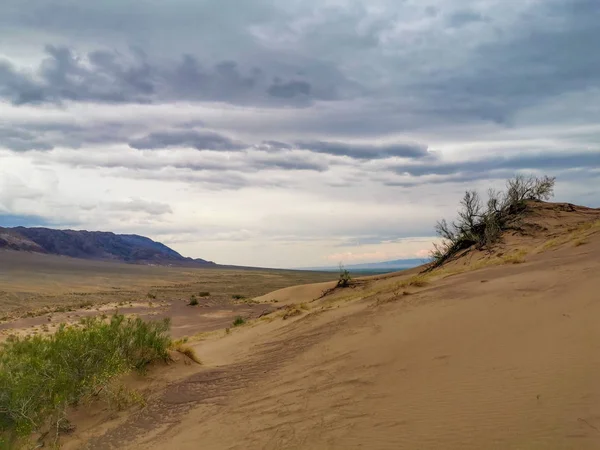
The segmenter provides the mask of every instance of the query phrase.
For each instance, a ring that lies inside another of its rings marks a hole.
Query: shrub
[[[105,316],[85,319],[77,326],[61,325],[55,334],[48,336],[31,336],[23,338],[13,338],[3,343],[0,349],[0,440],[11,441],[16,437],[26,435],[32,431],[49,425],[58,430],[65,419],[65,408],[97,394],[117,375],[132,370],[143,370],[148,363],[155,360],[168,360],[168,350],[171,341],[168,335],[169,321],[145,322],[139,318],[133,319],[116,314],[109,319]]]
[[[503,231],[515,226],[525,208],[525,201],[530,200],[540,201],[551,199],[556,178],[544,176],[543,178],[518,176],[507,181],[505,192],[489,191],[485,207],[477,191],[467,191],[460,203],[458,218],[455,222],[449,223],[444,219],[436,223],[436,232],[442,239],[441,244],[435,244],[431,255],[433,262],[430,269],[440,266],[463,250],[476,246],[481,249],[489,246],[499,240]]]
[[[202,297],[206,297],[210,296],[210,292],[206,291],[203,291],[199,293],[199,296]]]
[[[243,317],[239,316],[237,316],[233,322],[233,326],[235,327],[240,326],[246,323],[246,321]]]
[[[337,283],[337,287],[346,287],[349,285],[352,278],[348,270],[347,271],[341,263],[339,269],[340,269],[339,278]]]
[[[233,294],[232,297],[233,299],[240,300],[245,298],[245,296],[240,294]]]
[[[195,295],[191,295],[190,300],[188,304],[190,306],[197,306],[199,303]]]

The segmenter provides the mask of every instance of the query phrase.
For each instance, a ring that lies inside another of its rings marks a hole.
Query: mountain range
[[[87,259],[116,261],[140,264],[174,265],[181,266],[201,266],[215,265],[215,262],[185,257],[162,243],[154,241],[146,237],[133,234],[117,234],[110,232],[90,231],[60,230],[45,228],[28,228],[24,227],[4,228],[0,227],[0,249],[6,249],[50,254]]]

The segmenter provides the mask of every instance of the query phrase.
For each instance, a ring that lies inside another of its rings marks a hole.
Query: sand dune
[[[535,232],[527,236],[508,236],[493,254],[475,253],[414,283],[415,272],[362,280],[353,288],[342,289],[318,299],[325,285],[290,288],[262,297],[266,301],[278,299],[285,303],[308,304],[298,315],[282,321],[281,311],[227,334],[215,335],[194,345],[204,365],[177,378],[151,396],[147,406],[103,427],[79,428],[65,448],[201,449],[600,449],[600,256],[600,211],[556,205],[538,205],[528,225]],[[505,258],[518,250],[519,258]]]

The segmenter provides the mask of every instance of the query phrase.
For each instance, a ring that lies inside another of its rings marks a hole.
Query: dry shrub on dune
[[[444,219],[436,223],[436,232],[442,239],[442,243],[435,246],[431,256],[433,261],[430,268],[439,267],[462,251],[474,246],[481,249],[492,245],[500,239],[502,232],[517,226],[520,218],[526,207],[526,201],[539,201],[548,200],[553,196],[555,178],[546,176],[540,178],[532,176],[528,177],[519,175],[507,181],[506,190],[502,191],[489,190],[487,201],[485,205],[477,191],[467,191],[461,201],[457,220],[449,223]]]

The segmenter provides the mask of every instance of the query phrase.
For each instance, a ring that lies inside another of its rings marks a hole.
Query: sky
[[[222,263],[274,267],[296,267],[347,264],[405,258],[426,258],[435,238],[434,225],[439,218],[452,218],[464,190],[498,188],[515,173],[556,176],[556,199],[600,208],[600,26],[600,3],[596,0],[209,0],[27,0],[2,0],[0,19],[0,226],[42,226],[142,234],[164,243],[185,255]]]

